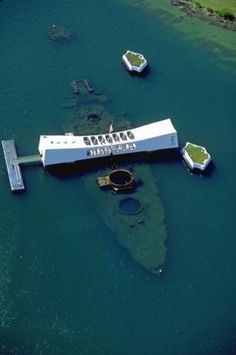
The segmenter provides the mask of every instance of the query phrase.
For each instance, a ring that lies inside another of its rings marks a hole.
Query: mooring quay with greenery
[[[211,160],[211,158],[210,154],[206,151],[205,147],[201,146],[188,142],[187,142],[185,146],[181,151],[181,153],[185,161],[191,169],[196,169],[205,170]]]
[[[122,57],[123,62],[128,70],[132,72],[135,72],[140,73],[144,70],[147,65],[147,61],[142,54],[127,50],[127,51]]]

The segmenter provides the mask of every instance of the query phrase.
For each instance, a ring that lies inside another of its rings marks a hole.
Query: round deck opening
[[[118,169],[120,170],[115,170],[110,173],[109,176],[110,184],[115,187],[120,188],[125,188],[131,185],[132,184],[134,179],[132,173],[131,174],[128,170]]]
[[[142,211],[143,207],[140,201],[137,199],[131,197],[127,197],[119,201],[119,209],[123,214],[134,215],[139,213]]]

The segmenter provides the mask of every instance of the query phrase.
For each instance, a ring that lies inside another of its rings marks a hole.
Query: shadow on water
[[[98,159],[88,160],[84,160],[81,162],[52,165],[46,168],[49,173],[54,176],[61,179],[67,179],[76,177],[87,173],[93,171],[103,168],[119,168],[120,165],[127,166],[129,170],[132,170],[132,163],[143,163],[150,164],[160,162],[174,162],[181,161],[182,158],[180,154],[178,149],[171,149],[169,150],[161,151],[150,153],[134,153],[129,155],[125,155],[117,156],[111,155],[108,157],[102,157]]]
[[[147,66],[143,69],[141,73],[138,73],[134,71],[128,71],[125,67],[125,69],[129,74],[131,76],[136,77],[145,78],[150,74],[151,70],[149,65]]]
[[[200,169],[195,169],[191,170],[187,165],[183,159],[183,162],[187,170],[191,172],[191,174],[197,175],[200,176],[208,177],[208,178],[212,176],[215,170],[215,165],[212,160],[204,171],[198,170]]]

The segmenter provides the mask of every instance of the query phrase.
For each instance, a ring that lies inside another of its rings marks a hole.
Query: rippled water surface
[[[85,176],[61,179],[51,175],[38,165],[24,168],[23,173],[27,190],[25,194],[14,195],[10,192],[3,155],[0,153],[0,347],[0,354],[101,354],[108,355],[235,354],[236,333],[235,290],[235,222],[235,135],[236,123],[235,97],[236,93],[234,57],[226,48],[222,53],[207,45],[204,39],[188,38],[174,26],[173,14],[164,11],[150,11],[129,1],[87,0],[53,1],[4,1],[0,5],[1,30],[0,35],[1,50],[0,55],[0,139],[15,139],[19,154],[37,154],[39,134],[61,134],[73,121],[76,108],[69,84],[73,78],[88,77],[95,87],[108,97],[107,107],[114,115],[125,117],[135,126],[168,117],[172,117],[181,145],[189,140],[207,147],[213,158],[214,168],[210,176],[204,177],[190,174],[182,163],[160,161],[152,164],[152,172],[164,206],[168,234],[166,267],[161,278],[151,275],[141,268],[116,241],[118,232],[106,218],[106,210],[98,211],[95,188],[90,189]],[[150,62],[150,74],[143,79],[129,76],[122,66],[120,59],[126,48],[142,52]],[[56,43],[48,39],[48,30],[52,24],[60,24],[70,29],[76,36],[70,43]],[[189,31],[195,27],[189,23]]]

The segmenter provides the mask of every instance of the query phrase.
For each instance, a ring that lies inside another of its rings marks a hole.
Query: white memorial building
[[[67,163],[73,163],[85,160],[89,160],[97,158],[135,153],[147,152],[151,152],[168,149],[178,148],[178,138],[177,133],[170,119],[163,120],[135,128],[126,130],[95,135],[90,135],[74,136],[73,134],[57,135],[41,135],[38,148],[44,166]]]

